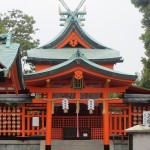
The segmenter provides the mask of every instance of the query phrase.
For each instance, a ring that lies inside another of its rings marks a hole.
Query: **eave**
[[[127,81],[132,82],[136,80],[137,76],[133,75],[130,75],[118,72],[111,69],[109,69],[100,65],[98,65],[85,58],[84,55],[79,52],[76,52],[70,59],[62,63],[46,69],[41,71],[26,75],[25,74],[25,79],[27,80],[38,79],[36,78],[50,77],[57,74],[61,73],[78,66],[79,68],[80,66],[88,70],[95,72],[99,74],[102,74],[108,77],[114,78],[118,78],[122,80],[129,80]],[[79,53],[81,54],[76,54]]]
[[[42,58],[28,57],[27,62],[30,62],[34,64],[57,64],[62,63],[68,60],[66,59],[50,59]],[[118,58],[113,58],[99,59],[89,59],[89,61],[99,64],[114,64],[123,62],[123,61],[122,57],[116,57]]]
[[[138,104],[143,103],[150,103],[150,89],[142,88],[144,87],[133,86],[129,86],[124,95],[124,102],[133,103],[140,103]]]
[[[127,90],[126,88],[126,94],[150,94],[150,89],[145,88],[137,86],[132,86],[134,85],[130,86]]]
[[[150,94],[124,94],[124,99],[123,97],[124,102],[133,103],[150,103]]]
[[[27,61],[30,62],[38,64],[41,63],[55,63],[53,64],[61,63],[67,60],[78,50],[89,60],[96,63],[112,63],[123,62],[122,57],[120,57],[119,51],[110,49],[94,49],[76,48],[64,48],[60,49],[32,49],[27,52],[28,53],[28,57]]]
[[[13,94],[1,94],[0,97],[0,103],[31,103],[32,101],[30,94],[17,94],[19,95]]]

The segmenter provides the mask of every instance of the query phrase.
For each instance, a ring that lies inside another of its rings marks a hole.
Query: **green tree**
[[[21,44],[23,50],[26,50],[37,47],[39,45],[39,41],[38,39],[34,40],[32,36],[38,31],[38,29],[34,29],[34,24],[36,23],[33,17],[23,13],[22,11],[18,10],[14,10],[10,11],[6,12],[8,13],[1,14],[0,29],[0,33],[2,33],[7,32],[5,31],[11,32],[15,31],[15,34],[13,38],[13,41]]]
[[[8,32],[8,30],[6,30],[6,29],[3,22],[2,23],[1,17],[1,13],[0,16],[0,34],[2,34]]]
[[[145,30],[144,35],[143,33],[140,37],[140,39],[143,41],[145,49],[146,49],[145,53],[146,57],[145,58],[143,57],[141,61],[143,65],[143,71],[142,69],[140,80],[138,81],[138,85],[140,85],[142,87],[146,88],[150,88],[150,0],[131,0],[131,1],[139,10],[143,15],[143,18],[141,22],[142,22],[142,26]]]

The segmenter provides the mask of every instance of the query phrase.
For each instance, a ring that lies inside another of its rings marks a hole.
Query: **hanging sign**
[[[150,127],[150,111],[143,111],[143,125],[148,126]]]
[[[34,127],[38,127],[39,125],[39,117],[32,117],[32,126]]]

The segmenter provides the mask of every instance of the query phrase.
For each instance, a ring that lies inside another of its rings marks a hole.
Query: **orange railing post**
[[[126,110],[124,110],[124,130],[127,128],[127,119]],[[126,132],[124,131],[124,135],[126,135]]]
[[[112,132],[113,126],[112,127],[113,123],[112,118],[113,120],[112,116],[112,112],[110,112],[109,115],[109,131],[110,129],[109,133],[111,136]]]
[[[25,104],[22,104],[22,137],[25,137]]]
[[[132,127],[132,107],[130,102],[129,104],[129,111],[128,116],[129,114],[129,128]]]

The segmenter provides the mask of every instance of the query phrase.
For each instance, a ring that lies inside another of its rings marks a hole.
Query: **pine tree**
[[[140,37],[140,39],[143,41],[145,49],[146,49],[145,53],[146,57],[143,57],[141,61],[143,65],[143,69],[141,73],[141,77],[139,81],[138,80],[138,85],[145,88],[150,88],[150,0],[131,0],[131,1],[134,5],[134,6],[138,8],[141,13],[143,14],[143,18],[141,22],[142,22],[142,26],[145,30],[144,35],[143,33]]]

